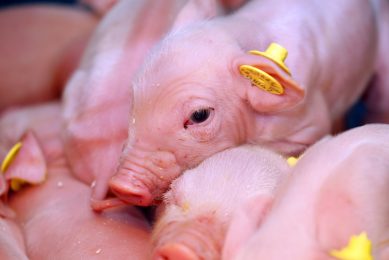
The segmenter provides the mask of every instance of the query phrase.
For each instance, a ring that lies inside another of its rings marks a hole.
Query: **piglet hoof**
[[[139,206],[149,206],[153,203],[154,199],[148,187],[141,181],[137,179],[131,175],[122,173],[119,173],[112,177],[109,183],[110,188],[113,193],[119,198],[129,204]]]
[[[153,259],[156,260],[200,260],[200,259],[192,249],[182,244],[178,243],[170,243],[172,244],[167,244],[163,246],[156,251],[154,256]]]

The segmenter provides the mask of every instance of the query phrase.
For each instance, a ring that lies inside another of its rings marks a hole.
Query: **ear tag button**
[[[274,62],[282,69],[287,73],[291,75],[289,68],[286,66],[284,62],[288,54],[288,51],[282,46],[276,43],[271,43],[264,53],[257,50],[253,50],[249,51],[250,54],[262,56],[273,61]]]
[[[239,68],[240,72],[242,75],[250,80],[252,84],[268,92],[273,94],[280,95],[284,93],[284,89],[280,83],[274,78],[267,73],[255,67],[248,65],[241,65]]]
[[[294,167],[297,163],[299,159],[299,158],[291,156],[292,157],[288,157],[287,160],[287,162],[290,167]]]
[[[344,260],[354,259],[361,260],[373,260],[372,254],[371,253],[372,249],[372,245],[365,232],[360,233],[362,234],[356,236],[352,236],[349,241],[349,244],[344,248],[340,250],[332,250],[330,253],[331,256],[337,258],[335,259]]]

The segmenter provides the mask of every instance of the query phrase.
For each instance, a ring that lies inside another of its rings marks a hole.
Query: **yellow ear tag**
[[[282,46],[276,43],[271,43],[264,53],[256,50],[252,50],[248,52],[251,54],[262,56],[273,61],[274,62],[282,69],[287,73],[291,75],[289,68],[286,66],[284,62],[288,54],[288,51]]]
[[[362,232],[360,235],[351,237],[348,245],[344,248],[340,250],[331,250],[330,255],[340,260],[373,260],[373,258],[371,254],[371,242],[368,238],[366,233]]]
[[[287,161],[288,165],[292,167],[296,165],[299,159],[299,158],[291,156],[292,157],[287,158]]]
[[[19,151],[22,145],[22,144],[20,141],[13,146],[7,154],[3,161],[1,165],[1,171],[4,173],[7,169]]]
[[[271,76],[265,72],[255,67],[248,65],[241,65],[239,69],[240,69],[240,73],[247,78],[250,79],[252,84],[268,92],[273,94],[280,95],[284,93],[284,90],[281,84],[275,79]]]
[[[10,183],[10,186],[13,191],[17,191],[21,189],[23,185],[27,183],[26,181],[18,179],[12,179]]]

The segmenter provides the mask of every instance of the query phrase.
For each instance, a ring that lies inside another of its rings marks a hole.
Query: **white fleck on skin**
[[[58,189],[59,188],[62,188],[64,185],[62,181],[58,181],[57,184]]]
[[[132,118],[132,122],[134,125],[136,121],[135,118]]]
[[[96,250],[96,254],[100,254],[102,251],[102,249],[100,248]]]
[[[93,188],[96,186],[96,180],[95,180],[91,183],[90,187]]]

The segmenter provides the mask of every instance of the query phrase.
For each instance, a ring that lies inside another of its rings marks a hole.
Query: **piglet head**
[[[248,142],[255,142],[262,130],[262,120],[257,111],[275,110],[275,105],[266,101],[253,103],[250,98],[251,83],[240,74],[238,63],[252,60],[236,43],[227,33],[200,23],[173,33],[157,46],[139,73],[133,85],[134,95],[134,104],[130,121],[128,144],[124,150],[118,172],[110,181],[110,188],[121,200],[138,205],[151,205],[168,188],[171,181],[180,175],[183,170],[194,167],[206,158],[219,151]],[[289,95],[279,98],[275,101],[288,100]],[[272,73],[277,74],[276,68]],[[286,108],[283,102],[282,109]]]

